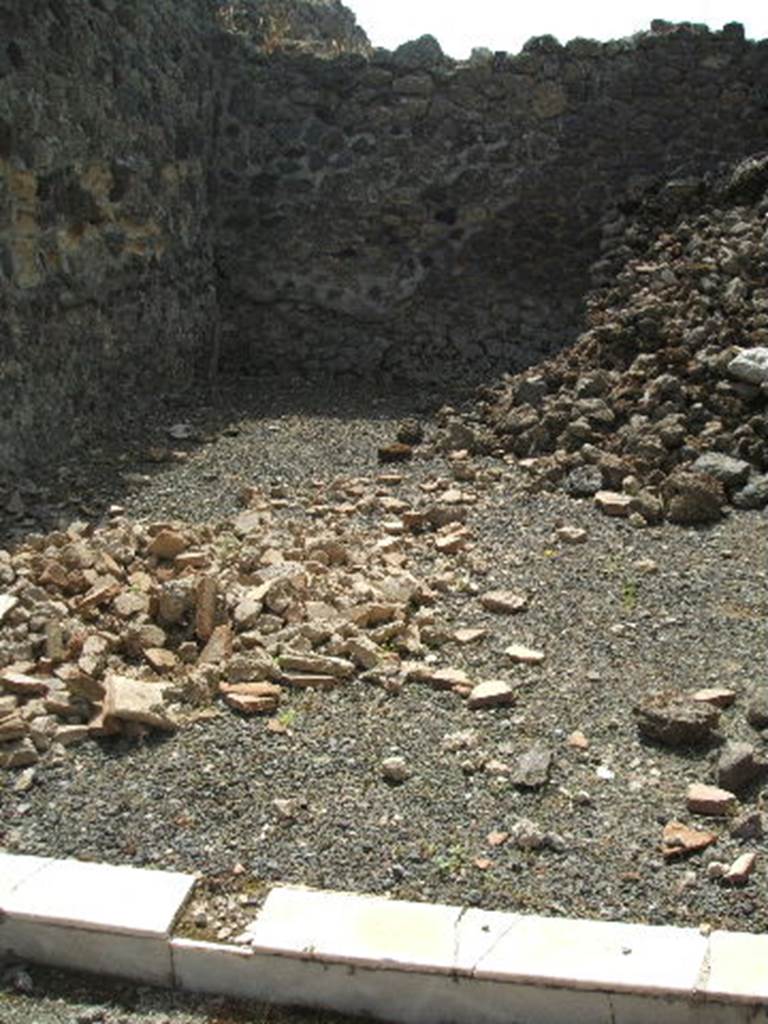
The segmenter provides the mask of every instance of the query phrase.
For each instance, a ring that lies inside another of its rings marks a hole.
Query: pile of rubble
[[[279,520],[277,511],[293,504],[283,495],[245,489],[246,510],[230,522],[196,527],[170,522],[129,522],[116,507],[105,525],[94,528],[83,523],[46,535],[32,535],[13,552],[0,551],[0,768],[34,765],[43,753],[95,736],[125,735],[141,738],[149,729],[170,730],[219,698],[242,714],[276,712],[285,687],[330,689],[358,677],[395,691],[408,679],[455,692],[478,708],[511,702],[515,689],[502,679],[472,683],[462,671],[436,669],[429,648],[446,641],[432,608],[437,592],[406,569],[412,545],[429,545],[438,558],[455,557],[469,546],[468,507],[477,496],[444,480],[423,483],[420,498],[406,502],[390,493],[400,477],[383,473],[378,481],[355,479],[338,484],[331,505],[322,494],[294,498],[300,514]],[[493,593],[482,597],[483,606],[511,615],[526,608],[522,595]],[[375,516],[375,524],[352,525],[354,515]],[[447,582],[440,575],[430,582],[439,590]],[[270,725],[281,732],[280,715]]]
[[[604,226],[603,256],[593,268],[593,290],[587,300],[588,329],[573,347],[531,370],[506,378],[498,388],[486,390],[476,411],[481,443],[489,443],[482,430],[490,431],[494,445],[518,457],[542,486],[557,484],[576,497],[598,496],[598,503],[608,514],[634,516],[638,524],[663,520],[687,524],[716,521],[727,502],[740,509],[758,509],[768,505],[768,157],[748,160],[718,179],[673,181],[639,201],[627,201]]]

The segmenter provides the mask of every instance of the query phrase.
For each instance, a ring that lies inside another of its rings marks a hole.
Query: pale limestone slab
[[[762,1003],[764,1017],[768,1021],[768,935],[715,931],[710,938],[710,951],[708,976],[701,989],[708,999],[754,1004]]]
[[[596,989],[612,992],[629,992],[689,997],[696,991],[707,953],[707,939],[696,930],[568,919],[530,917],[510,929],[477,963],[475,976],[543,985],[561,985],[573,989]]]
[[[91,930],[149,936],[166,937],[194,882],[193,875],[67,860],[51,861],[19,881],[4,898],[3,910],[9,918]]]
[[[767,1024],[768,1018],[765,1014],[753,1015],[753,1009],[734,1004],[729,1005],[706,1002],[696,999],[652,997],[646,994],[624,992],[609,995],[612,1013],[612,1024],[691,1024]]]
[[[62,968],[114,976],[170,988],[173,982],[169,944],[166,937],[153,937],[112,933],[99,930],[54,925],[46,921],[5,917],[0,920],[0,957],[11,954],[21,959]]]
[[[604,993],[570,991],[484,981],[442,974],[375,968],[248,951],[239,948],[176,938],[171,942],[175,983],[184,990],[228,995],[237,998],[327,1009],[405,1024],[510,1024],[511,1020],[534,1024],[614,1024],[609,999]]]
[[[455,968],[464,973],[473,974],[479,962],[496,948],[500,941],[508,936],[513,929],[522,928],[529,919],[521,915],[503,912],[486,911],[475,908],[469,908],[462,912],[455,929]]]
[[[11,892],[23,882],[53,862],[50,858],[0,853],[0,910],[5,911],[6,907],[6,901]]]
[[[258,918],[247,931],[254,949],[350,964],[392,966],[414,971],[453,971],[455,967],[455,940],[454,927],[461,913],[461,908],[390,900],[385,898],[343,893],[315,891],[291,887],[277,887],[271,891]]]

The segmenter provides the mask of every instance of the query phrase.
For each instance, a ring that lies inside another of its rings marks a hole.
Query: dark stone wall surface
[[[685,194],[690,178],[768,146],[768,42],[746,42],[738,25],[713,33],[699,27],[655,23],[651,31],[616,43],[532,39],[518,56],[480,52],[464,64],[445,58],[431,36],[406,44],[393,53],[373,49],[339,0],[0,0],[0,468],[33,464],[92,439],[156,397],[212,371],[358,377],[373,386],[399,379],[469,381],[500,370],[518,368],[572,341],[582,326],[583,297],[601,274],[600,251],[626,206],[650,187]]]
[[[94,441],[104,427],[145,404],[152,395],[184,386],[206,355],[215,314],[208,193],[214,98],[209,38],[214,25],[208,0],[0,0],[0,467],[40,462],[57,451]]]
[[[601,221],[619,198],[671,177],[683,178],[768,146],[768,43],[746,42],[739,25],[714,33],[699,27],[655,24],[653,31],[608,45],[577,39],[563,47],[549,37],[532,40],[518,56],[479,54],[463,65],[444,58],[430,36],[395,50],[323,61],[301,56],[255,54],[233,44],[223,85],[220,158],[216,190],[216,254],[224,319],[222,365],[248,373],[287,367],[312,376],[328,372],[383,378],[477,377],[492,370],[517,368],[573,340],[581,325],[582,298],[589,285],[589,269],[600,253]]]

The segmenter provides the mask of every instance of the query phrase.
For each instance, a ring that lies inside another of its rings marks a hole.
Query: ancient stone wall
[[[214,94],[208,42],[213,26],[208,0],[131,0],[0,0],[0,449],[0,467],[38,461],[70,444],[93,442],[101,427],[144,405],[148,395],[183,387],[203,360],[215,319],[207,188]]]
[[[220,159],[216,204],[216,252],[224,323],[223,366],[241,371],[287,368],[314,375],[327,371],[382,377],[479,376],[491,369],[518,367],[574,339],[591,263],[599,256],[601,216],[624,193],[673,176],[687,176],[768,145],[768,44],[745,42],[739,25],[718,32],[657,24],[650,33],[605,45],[578,39],[563,47],[551,38],[533,39],[519,56],[481,54],[465,65],[446,60],[429,36],[399,50],[327,61],[231,47],[223,86]]]
[[[768,147],[768,42],[748,43],[737,25],[718,32],[660,24],[631,40],[602,44],[577,39],[563,47],[549,37],[532,40],[519,55],[480,53],[461,65],[444,57],[430,36],[388,52],[373,49],[339,0],[0,0],[0,465],[31,463],[90,437],[151,398],[210,372],[352,374],[378,384],[394,379],[476,379],[493,371],[517,368],[572,341],[581,327],[583,298],[600,266],[602,224],[636,193],[673,178],[685,192],[685,177]]]

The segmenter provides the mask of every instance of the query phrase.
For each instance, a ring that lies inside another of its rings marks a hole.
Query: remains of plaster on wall
[[[31,288],[41,281],[41,270],[39,262],[39,243],[40,229],[38,217],[38,180],[33,172],[18,169],[7,162],[0,160],[0,173],[6,178],[11,199],[10,210],[11,227],[8,240],[15,280],[21,288]]]

